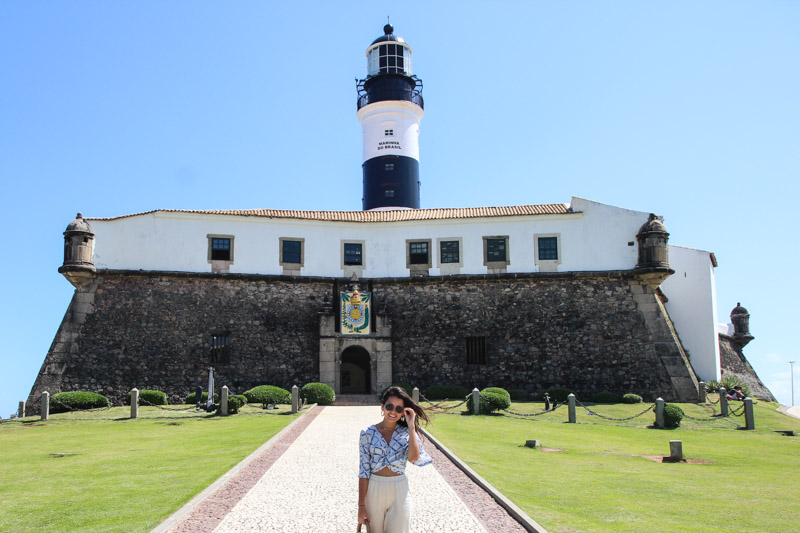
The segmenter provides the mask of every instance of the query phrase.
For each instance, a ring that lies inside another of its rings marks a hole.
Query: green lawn
[[[266,411],[251,408],[236,416],[220,417],[202,413],[159,410],[154,407],[140,407],[140,420],[129,420],[129,406],[103,411],[56,414],[46,423],[33,417],[0,425],[0,531],[31,532],[97,531],[110,532],[149,531],[296,418],[288,412],[288,405],[278,410]]]
[[[755,406],[756,431],[734,429],[745,424],[743,417],[709,422],[695,422],[685,419],[678,430],[647,429],[654,419],[652,412],[629,422],[611,422],[589,415],[579,406],[577,424],[566,424],[567,407],[530,420],[506,416],[462,416],[458,414],[440,414],[435,417],[429,431],[463,460],[550,532],[629,532],[734,530],[739,531],[779,532],[800,531],[800,437],[778,436],[772,429],[792,429],[800,435],[800,421],[774,411],[778,404],[762,402]],[[681,440],[686,459],[703,461],[698,464],[655,463],[641,456],[669,456],[669,440]],[[646,408],[647,404],[629,404],[588,406],[599,413],[617,418],[634,415]],[[711,406],[678,404],[689,416],[710,417]],[[521,412],[541,412],[542,404],[514,403],[510,409]],[[540,439],[544,447],[564,450],[556,453],[523,447],[527,439]]]

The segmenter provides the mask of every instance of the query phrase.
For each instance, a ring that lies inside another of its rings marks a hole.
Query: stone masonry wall
[[[392,328],[392,370],[394,381],[408,381],[423,389],[432,384],[458,384],[466,387],[496,385],[532,393],[551,386],[569,386],[585,401],[598,391],[634,392],[652,400],[655,394],[671,400],[677,395],[657,349],[659,343],[648,329],[645,317],[633,293],[654,295],[629,272],[585,274],[455,276],[451,278],[405,278],[368,280],[375,312],[386,317]],[[68,312],[58,333],[69,332],[69,349],[64,349],[57,336],[34,385],[29,402],[43,391],[89,390],[103,393],[119,403],[132,387],[164,390],[175,403],[198,385],[207,387],[211,334],[229,334],[231,354],[230,364],[214,364],[218,386],[226,384],[236,393],[264,383],[288,388],[319,380],[320,313],[331,313],[334,292],[340,280],[321,278],[100,271],[92,286],[78,290],[75,297],[92,303],[91,309],[78,315],[79,322]],[[486,336],[487,364],[466,365],[465,346],[467,336]]]
[[[765,386],[756,373],[745,356],[741,347],[732,336],[722,334],[718,334],[720,350],[720,355],[721,373],[723,377],[730,375],[737,376],[751,388],[751,395],[756,398],[768,401],[776,401],[770,390]]]

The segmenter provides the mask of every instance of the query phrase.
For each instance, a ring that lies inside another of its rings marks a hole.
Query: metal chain
[[[576,398],[576,402],[582,406],[588,412],[590,416],[597,416],[604,419],[614,421],[626,421],[634,419],[638,417],[642,416],[655,408],[655,404],[650,405],[647,409],[637,414],[630,417],[622,418],[615,418],[606,416],[596,412],[590,409],[581,402]]]
[[[679,407],[678,407],[684,418],[685,418],[696,421],[713,421],[711,422],[719,421],[724,419],[724,417],[708,418],[701,418],[693,417],[688,415]]]
[[[738,410],[736,409],[731,409],[729,410],[729,414],[731,414],[735,416],[740,417],[744,415],[744,404],[742,404]]]
[[[98,408],[80,409],[75,409],[67,405],[52,397],[49,399],[65,408],[70,412],[89,412],[104,411],[109,410],[114,406],[109,402],[108,406]]]
[[[140,406],[143,403],[148,406],[152,406],[162,410],[171,411],[188,411],[192,409],[191,404],[187,404],[188,406],[176,408],[171,408],[160,405],[154,404],[140,397],[139,402]]]
[[[515,416],[524,417],[528,418],[542,415],[548,413],[554,412],[558,408],[564,405],[556,403],[552,409],[539,412],[535,413],[520,413],[516,412],[506,409],[502,409],[502,411]]]
[[[707,398],[709,397],[706,397],[706,402],[711,404],[714,405],[718,404],[720,401],[719,397],[717,400],[718,401],[712,401]]]
[[[449,401],[449,399],[440,400],[440,403],[434,403],[428,399],[420,391],[420,398],[425,402],[426,402],[432,405],[429,407],[424,407],[424,409],[437,411],[448,411],[459,407],[467,402],[472,394],[470,394],[466,398],[456,405],[445,407],[440,404],[443,402]]]

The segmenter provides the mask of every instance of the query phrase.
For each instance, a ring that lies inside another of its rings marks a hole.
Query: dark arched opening
[[[358,346],[352,346],[344,350],[341,357],[341,385],[340,390],[342,394],[371,394],[371,381],[370,358],[369,354],[366,349]]]

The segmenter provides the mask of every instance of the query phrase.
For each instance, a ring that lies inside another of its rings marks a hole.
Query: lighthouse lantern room
[[[384,28],[384,34],[373,42],[367,49],[367,78],[357,81],[358,101],[358,118],[362,125],[363,145],[363,210],[415,208],[420,208],[419,151],[419,125],[423,115],[422,81],[412,73],[412,49],[401,37],[394,35],[392,26],[388,23]]]

